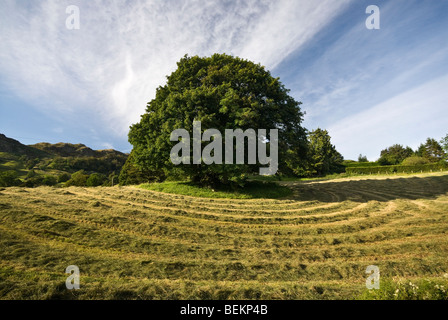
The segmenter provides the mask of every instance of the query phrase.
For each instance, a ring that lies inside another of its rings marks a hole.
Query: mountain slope
[[[108,177],[117,175],[121,170],[128,157],[127,154],[112,149],[106,150],[93,150],[83,144],[60,143],[52,144],[45,142],[39,143],[32,145],[25,145],[14,139],[6,137],[4,134],[0,134],[0,174],[5,173],[14,184],[4,182],[0,184],[5,185],[16,185],[33,186],[40,185],[45,176],[52,176],[51,181],[60,180],[60,176],[66,174],[68,177],[75,172],[83,170],[86,175],[97,173],[101,175],[103,181]]]

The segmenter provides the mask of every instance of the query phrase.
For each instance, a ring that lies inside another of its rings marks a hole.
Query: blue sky
[[[132,147],[127,141],[128,126],[138,121],[159,85],[164,85],[168,74],[174,71],[177,62],[184,54],[206,56],[220,51],[261,63],[285,84],[294,98],[303,103],[302,108],[306,112],[304,126],[311,130],[318,127],[329,130],[333,142],[346,159],[356,159],[360,153],[375,161],[381,150],[397,142],[415,148],[428,137],[439,139],[448,133],[448,1],[377,0],[237,1],[95,1],[85,0],[36,1],[2,0],[0,22],[0,132],[27,144],[45,141],[53,143],[60,142],[83,143],[95,149],[114,148],[128,153]],[[367,5],[377,5],[380,10],[380,30],[368,30],[364,24],[368,16],[365,12]],[[66,7],[74,4],[80,9],[80,30],[69,30],[66,26]]]

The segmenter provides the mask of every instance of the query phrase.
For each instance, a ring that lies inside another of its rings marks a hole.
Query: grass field
[[[35,188],[0,188],[0,299],[356,299],[393,298],[447,299],[448,265],[448,172],[400,177],[372,177],[319,181],[280,181],[293,192],[283,199],[249,199],[203,198],[165,193],[134,187],[61,188],[41,187]],[[65,286],[65,267],[76,264],[80,270],[81,290],[67,290]],[[364,272],[369,265],[379,266],[381,276],[381,290],[367,290],[364,286],[368,275]]]

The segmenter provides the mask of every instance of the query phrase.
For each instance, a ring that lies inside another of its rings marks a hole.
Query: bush
[[[80,170],[72,174],[71,179],[66,182],[66,186],[86,186],[87,179],[89,178],[89,175],[84,173],[84,170]]]
[[[86,186],[93,187],[99,186],[103,184],[106,179],[107,178],[103,175],[98,173],[92,173],[89,177],[86,182]]]
[[[66,182],[72,177],[67,173],[63,173],[59,175],[58,178],[58,182],[61,183]]]
[[[16,186],[20,184],[20,180],[18,179],[17,178],[17,174],[15,171],[9,170],[10,171],[1,172],[0,175],[0,186],[3,187]]]
[[[431,162],[427,159],[419,156],[412,156],[410,157],[409,157],[404,160],[403,159],[402,165],[407,166],[411,166],[428,164]]]
[[[49,186],[53,186],[57,184],[57,178],[55,176],[49,175],[44,175],[42,182],[43,185]]]

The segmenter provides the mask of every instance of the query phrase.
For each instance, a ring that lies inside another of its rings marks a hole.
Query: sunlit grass
[[[402,278],[420,287],[414,296],[415,288],[403,282],[403,294],[396,299],[447,299],[435,285],[444,285],[445,274],[448,273],[448,175],[426,174],[414,177],[381,178],[332,180],[331,181],[282,181],[293,192],[287,198],[268,199],[267,197],[246,199],[222,191],[198,189],[180,183],[162,183],[162,192],[137,187],[0,188],[0,299],[392,299]],[[77,264],[81,272],[81,290],[71,291],[65,288],[65,267]],[[379,291],[365,290],[366,266],[377,265],[380,269],[381,289]],[[215,197],[217,192],[224,193],[222,198]],[[185,195],[178,190],[185,188]]]
[[[244,188],[241,188],[234,190],[230,188],[223,188],[217,189],[197,186],[187,181],[165,181],[167,182],[146,184],[140,185],[140,187],[144,189],[168,193],[192,196],[210,198],[248,199],[261,198],[278,198],[285,197],[291,194],[291,190],[286,187],[273,183],[255,181],[247,183]]]

